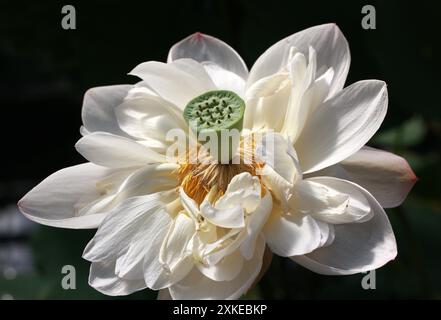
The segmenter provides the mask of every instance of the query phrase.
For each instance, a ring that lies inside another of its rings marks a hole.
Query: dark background
[[[73,231],[39,226],[26,220],[18,213],[15,204],[28,190],[54,171],[84,161],[73,147],[80,135],[82,96],[89,87],[136,82],[127,73],[140,62],[151,60],[165,61],[169,47],[189,34],[199,31],[218,37],[233,46],[242,56],[249,67],[264,50],[280,39],[308,27],[329,22],[336,22],[349,41],[352,57],[352,63],[347,84],[360,80],[373,78],[385,80],[388,84],[390,102],[387,117],[371,144],[389,150],[406,157],[420,179],[403,206],[388,211],[397,238],[399,253],[397,259],[376,272],[376,290],[363,290],[360,283],[363,275],[329,277],[317,275],[285,259],[274,258],[270,270],[259,285],[245,298],[364,298],[371,299],[394,298],[441,298],[441,257],[440,144],[441,140],[440,71],[440,10],[435,1],[259,1],[232,0],[130,1],[8,1],[0,0],[0,69],[1,143],[0,190],[0,299],[108,298],[87,286],[88,263],[80,258],[83,248],[94,234],[93,230]],[[68,263],[77,268],[77,290],[61,289],[61,267]],[[77,17],[77,30],[61,29],[61,7],[67,4],[75,5]],[[376,30],[361,29],[361,7],[367,3],[376,7]],[[147,289],[128,298],[155,298],[155,294]]]

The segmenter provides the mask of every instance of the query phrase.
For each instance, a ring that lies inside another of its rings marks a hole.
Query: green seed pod
[[[233,128],[240,132],[243,126],[243,119],[245,108],[245,103],[238,95],[233,92],[225,90],[216,90],[207,92],[191,100],[185,108],[183,114],[184,118],[191,128],[198,136],[202,133],[207,133],[208,130],[214,131],[218,137],[219,147],[218,159],[221,160],[222,153],[225,159],[225,152],[228,152],[228,159],[231,160],[235,150],[234,142],[229,138],[229,149],[225,151],[221,144],[221,132],[230,132]]]

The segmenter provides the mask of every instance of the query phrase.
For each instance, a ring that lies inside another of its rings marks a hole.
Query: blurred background
[[[82,97],[89,87],[114,84],[133,83],[137,80],[126,75],[135,65],[148,60],[165,61],[170,45],[197,31],[219,37],[234,47],[250,67],[259,55],[276,41],[310,26],[331,22],[337,23],[349,41],[352,57],[352,62],[347,85],[359,80],[373,78],[386,80],[389,92],[389,110],[383,125],[370,144],[403,155],[409,162],[420,179],[401,208],[387,210],[396,235],[399,253],[397,259],[376,272],[376,290],[363,290],[361,286],[362,275],[339,277],[320,276],[298,266],[287,259],[274,258],[268,273],[246,299],[335,299],[354,298],[373,299],[394,298],[441,299],[441,152],[440,59],[439,42],[441,11],[435,1],[291,1],[198,0],[161,1],[10,1],[0,0],[0,77],[1,133],[0,202],[0,299],[110,299],[87,285],[89,263],[81,258],[83,248],[94,234],[93,230],[65,230],[41,226],[27,220],[17,210],[16,203],[28,190],[54,171],[86,161],[73,148],[80,135]],[[61,8],[68,3],[76,8],[77,30],[63,30],[61,26]],[[61,267],[73,264],[76,268],[77,290],[61,289]],[[376,30],[363,30],[361,8],[367,4],[374,5],[376,12]],[[146,290],[125,298],[136,299],[156,298],[156,293]]]

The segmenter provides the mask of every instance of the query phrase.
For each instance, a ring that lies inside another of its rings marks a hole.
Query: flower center
[[[192,130],[197,136],[197,140],[201,143],[206,142],[210,145],[209,149],[214,158],[224,164],[229,162],[237,149],[241,131],[243,126],[243,119],[245,108],[245,102],[237,95],[233,92],[224,90],[216,90],[207,92],[191,100],[185,108],[183,114],[184,118]]]
[[[188,153],[186,159],[180,163],[180,166],[177,171],[180,184],[188,196],[189,196],[200,205],[208,193],[214,187],[217,193],[209,200],[214,201],[224,194],[232,178],[240,173],[247,172],[254,176],[260,177],[261,170],[265,164],[255,154],[256,143],[252,136],[250,140],[242,138],[240,142],[237,155],[239,159],[235,159],[235,163],[225,164],[215,162],[210,159],[211,155],[205,152],[205,155],[202,147],[197,148],[196,152],[203,152],[199,156],[200,161],[193,163],[189,160],[192,156]]]

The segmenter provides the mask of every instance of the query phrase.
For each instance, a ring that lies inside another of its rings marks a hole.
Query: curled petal
[[[377,269],[396,257],[397,251],[396,243],[392,228],[385,212],[373,196],[364,190],[364,195],[369,202],[374,215],[369,221],[363,223],[334,225],[335,237],[332,243],[328,246],[319,248],[308,254],[291,257],[291,259],[303,266],[317,273],[329,275],[341,275],[359,273]]]
[[[261,55],[252,67],[248,81],[248,86],[252,85],[253,83],[262,78],[276,73],[286,66],[290,57],[290,52],[293,47],[306,56],[309,52],[311,46],[317,54],[316,60],[317,62],[317,70],[333,68],[335,72],[329,94],[330,97],[343,88],[350,65],[350,55],[348,43],[338,27],[334,24],[325,24],[323,25],[315,26],[299,32],[281,40],[272,46]]]
[[[254,256],[251,260],[245,261],[239,274],[232,281],[214,281],[211,279],[206,277],[195,267],[183,280],[169,288],[172,298],[184,300],[189,299],[224,299],[228,300],[240,298],[251,286],[259,274],[262,267],[263,254],[265,249],[265,241],[260,237],[259,237]]]
[[[230,182],[224,195],[223,195],[212,205],[209,199],[210,193],[202,203],[200,208],[200,212],[202,216],[215,225],[226,228],[240,228],[245,226],[244,213],[254,211],[260,202],[260,198],[261,188],[259,179],[246,172],[236,175]]]
[[[370,205],[363,192],[359,187],[354,184],[347,181],[329,177],[316,177],[303,180],[296,185],[294,193],[289,201],[291,208],[304,214],[309,214],[319,220],[329,223],[335,224],[359,222],[364,222],[370,219],[373,214]]]
[[[227,208],[235,205],[239,205],[243,207],[248,212],[254,211],[259,204],[260,200],[261,188],[259,178],[248,173],[244,172],[237,175],[232,178],[223,196],[218,199],[215,204],[216,208],[222,209],[223,208]]]
[[[289,102],[291,89],[291,82],[287,73],[282,73],[282,72],[257,80],[246,92],[246,106],[244,117],[244,127],[254,130],[264,129],[271,129],[279,132],[283,124],[287,106]]]
[[[244,213],[243,209],[240,205],[224,209],[218,209],[210,204],[208,200],[204,200],[204,201],[201,205],[201,215],[209,221],[214,224],[220,227],[227,228],[239,228],[244,227]]]
[[[247,218],[246,225],[246,230],[242,231],[245,234],[241,244],[240,245],[240,251],[242,255],[245,259],[249,260],[253,257],[258,238],[271,212],[272,208],[272,198],[271,193],[267,191],[256,210],[251,213]]]
[[[159,260],[171,278],[171,282],[174,283],[179,281],[186,276],[193,266],[193,258],[190,246],[190,242],[195,233],[195,225],[192,219],[185,214],[179,213],[172,223],[165,239],[162,244],[159,256]]]
[[[199,262],[197,265],[198,270],[205,276],[210,279],[214,281],[230,281],[236,278],[242,270],[244,262],[244,259],[238,250],[237,250],[231,254],[226,256],[220,261],[216,264],[212,265],[205,265]]]
[[[256,154],[261,157],[265,164],[271,167],[274,171],[276,173],[286,181],[291,184],[295,183],[302,175],[296,151],[288,141],[281,134],[269,132],[263,136],[256,149]]]
[[[287,257],[295,255],[300,255],[308,253],[320,246],[322,236],[321,234],[320,223],[310,216],[309,215],[293,214],[284,213],[280,207],[275,204],[273,206],[273,211],[264,228],[264,232],[267,244],[273,253],[283,257]]]

